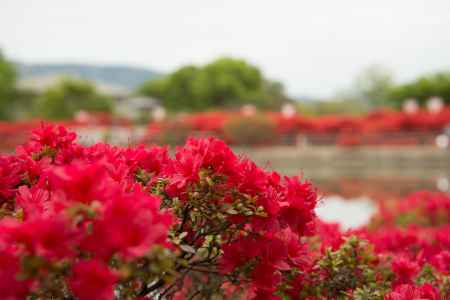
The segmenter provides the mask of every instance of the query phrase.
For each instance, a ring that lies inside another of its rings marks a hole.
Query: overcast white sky
[[[170,71],[185,63],[203,63],[222,55],[231,55],[247,59],[260,66],[267,76],[282,81],[291,95],[306,95],[327,96],[339,89],[349,86],[354,76],[364,67],[373,63],[383,64],[391,68],[399,80],[411,79],[422,73],[450,68],[450,0],[273,0],[127,0],[0,0],[0,46],[9,58],[27,62],[117,63],[148,67],[163,71]]]

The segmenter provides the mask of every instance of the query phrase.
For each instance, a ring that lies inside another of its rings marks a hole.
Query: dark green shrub
[[[241,145],[261,145],[272,144],[276,142],[278,135],[276,132],[276,124],[269,118],[257,115],[256,116],[246,117],[240,117],[234,118],[227,122],[224,127],[225,136],[231,143]]]

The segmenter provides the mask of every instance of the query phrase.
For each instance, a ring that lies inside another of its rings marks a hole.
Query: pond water
[[[305,175],[305,177],[310,179],[317,186],[322,199],[319,203],[316,210],[317,215],[326,221],[339,222],[343,229],[354,228],[366,224],[377,210],[377,202],[385,200],[398,200],[413,192],[421,190],[425,190],[449,192],[449,180],[450,176],[444,172],[438,172],[433,175],[424,172],[422,176],[416,177],[409,175],[408,171],[403,170],[403,176],[371,177],[344,177],[337,176],[333,178],[312,178]]]
[[[316,211],[317,215],[326,221],[339,222],[343,229],[354,228],[366,224],[377,210],[377,201],[391,200],[393,199],[398,200],[413,192],[421,190],[425,190],[449,192],[449,184],[450,174],[442,170],[436,170],[432,172],[425,170],[413,172],[404,169],[394,170],[385,176],[364,176],[364,172],[359,173],[355,170],[351,170],[352,176],[346,175],[342,169],[332,172],[336,175],[323,177],[315,176],[308,175],[307,170],[303,170],[304,177],[312,181],[318,189],[321,200],[318,205]],[[294,172],[286,172],[292,174],[297,174]]]
[[[260,165],[270,170],[274,170],[286,175],[299,175],[311,181],[317,188],[321,199],[316,210],[318,216],[325,220],[339,222],[344,229],[357,227],[367,222],[377,209],[377,202],[387,200],[397,200],[413,192],[424,190],[450,192],[450,153],[440,153],[432,151],[420,159],[409,154],[408,149],[393,150],[393,155],[387,155],[386,159],[380,158],[374,159],[372,154],[352,158],[352,152],[343,152],[342,155],[336,154],[330,159],[317,159],[314,153],[305,158],[301,152],[294,153],[290,150],[277,152],[264,150],[240,151],[253,159]]]
[[[341,225],[342,229],[356,228],[367,223],[376,211],[377,207],[371,199],[366,197],[356,198],[349,201],[339,196],[328,196],[318,203],[316,210],[317,215],[324,221],[333,222],[337,222]]]

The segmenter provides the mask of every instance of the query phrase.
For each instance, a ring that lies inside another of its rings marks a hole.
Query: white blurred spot
[[[253,116],[255,115],[257,111],[256,106],[250,104],[246,104],[241,107],[241,112],[244,116],[249,117]]]
[[[367,224],[371,217],[376,212],[376,208],[373,202],[368,198],[364,197],[352,199],[347,199],[337,196],[331,196],[325,198],[316,208],[317,215],[324,221],[335,222],[339,223],[343,229],[355,228]]]
[[[166,118],[166,111],[163,107],[159,106],[154,109],[153,108],[152,115],[152,119],[157,122],[162,121]]]
[[[285,103],[287,104],[283,104],[283,105],[281,108],[281,113],[284,118],[291,118],[295,116],[296,114],[296,109],[294,105],[290,103]]]
[[[90,119],[90,114],[88,112],[81,110],[77,112],[74,117],[74,120],[81,123],[87,123]]]
[[[436,113],[434,114],[441,112],[444,106],[444,104],[441,98],[439,97],[432,97],[430,98],[429,98],[426,105],[427,105],[427,110],[431,113]]]
[[[407,114],[414,114],[418,112],[419,108],[417,101],[413,98],[411,98],[405,100],[402,107],[403,111]]]
[[[439,177],[436,181],[436,186],[439,191],[445,192],[449,191],[450,185],[450,183],[447,177]]]
[[[448,136],[444,134],[441,134],[436,137],[435,142],[436,146],[441,149],[445,149],[448,148],[449,144],[449,138]]]

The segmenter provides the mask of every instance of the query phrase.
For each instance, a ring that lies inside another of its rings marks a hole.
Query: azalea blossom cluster
[[[330,224],[318,221],[316,225],[316,233],[308,242],[309,249],[310,269],[304,273],[300,271],[297,279],[292,282],[291,286],[296,287],[294,300],[297,294],[303,295],[300,299],[380,299],[391,300],[424,299],[437,300],[450,299],[450,194],[423,191],[414,193],[404,199],[393,202],[381,202],[379,211],[367,226],[342,232],[337,224]],[[291,292],[293,288],[289,287],[284,291]]]
[[[184,147],[178,149],[174,158],[169,157],[167,149],[158,147],[121,148],[103,144],[86,147],[75,143],[76,135],[60,126],[44,125],[33,132],[29,142],[19,147],[14,155],[1,155],[0,160],[0,299],[48,299],[132,299],[140,297],[166,298],[220,295],[228,284],[232,286],[248,286],[257,294],[274,292],[281,279],[280,273],[295,261],[300,238],[311,233],[314,227],[316,193],[311,184],[295,178],[283,178],[276,173],[266,172],[247,159],[237,157],[222,141],[213,138],[188,141]],[[193,288],[181,293],[188,286],[190,281]]]
[[[180,299],[385,299],[389,300],[422,299],[442,300],[449,298],[450,245],[449,234],[450,196],[423,192],[415,194],[396,204],[384,206],[369,225],[352,231],[342,232],[337,224],[328,224],[317,219],[314,210],[318,200],[315,187],[297,177],[282,177],[278,173],[265,171],[246,158],[237,156],[221,141],[214,138],[190,139],[171,156],[165,147],[116,147],[105,144],[85,146],[76,143],[76,135],[60,126],[43,125],[34,131],[28,143],[18,147],[14,155],[0,155],[0,299]]]
[[[74,295],[78,299],[112,299],[114,286],[122,281],[121,291],[126,292],[133,280],[132,275],[127,275],[128,270],[139,269],[150,263],[164,263],[157,249],[167,247],[167,232],[173,221],[170,213],[160,211],[160,199],[146,192],[145,188],[132,179],[132,173],[138,166],[139,149],[124,151],[101,144],[86,148],[74,143],[76,135],[62,127],[44,126],[34,131],[29,142],[18,148],[15,155],[0,157],[1,181],[0,266],[0,299],[23,299],[27,296],[37,298],[66,298]],[[145,276],[153,276],[149,270]],[[109,267],[113,263],[115,268]]]

